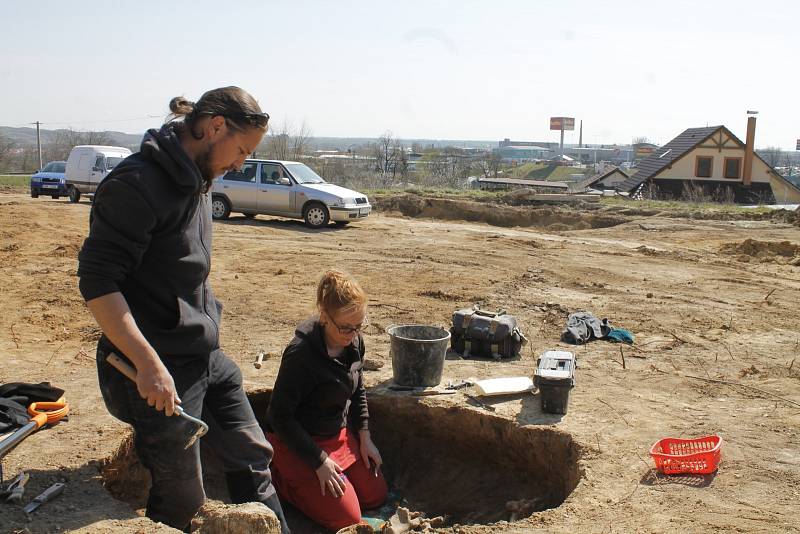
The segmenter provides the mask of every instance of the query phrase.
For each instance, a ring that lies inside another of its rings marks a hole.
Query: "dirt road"
[[[476,303],[488,308],[505,308],[517,315],[531,341],[520,360],[504,363],[447,360],[444,379],[533,374],[536,354],[553,347],[576,351],[580,365],[567,416],[543,417],[536,396],[513,397],[495,403],[495,414],[467,407],[482,416],[504,419],[515,428],[547,428],[570,435],[576,444],[578,485],[562,505],[518,521],[459,527],[463,531],[632,532],[787,532],[797,528],[800,504],[800,362],[795,362],[799,345],[800,279],[798,226],[769,221],[704,221],[654,216],[622,215],[613,227],[555,232],[533,227],[503,228],[486,224],[404,217],[392,212],[376,214],[358,225],[310,232],[298,222],[261,217],[252,221],[239,216],[215,225],[212,284],[224,307],[221,347],[241,365],[249,389],[270,388],[279,358],[268,358],[264,368],[255,370],[251,361],[260,347],[277,354],[291,337],[294,325],[311,312],[314,288],[320,273],[331,266],[348,270],[361,280],[370,294],[370,327],[365,336],[370,358],[387,364],[365,376],[372,386],[392,377],[386,326],[393,323],[449,324],[452,311]],[[57,480],[67,481],[66,493],[28,520],[15,506],[0,504],[0,530],[154,532],[161,530],[105,491],[98,466],[122,443],[127,429],[106,413],[94,376],[94,343],[99,334],[77,291],[76,256],[87,230],[90,204],[29,198],[21,194],[0,193],[0,304],[0,383],[49,381],[65,389],[74,411],[68,422],[33,435],[3,461],[7,478],[23,468],[32,473],[30,496]],[[658,438],[716,434],[725,438],[722,466],[716,476],[673,478],[654,477],[648,449]],[[636,349],[599,341],[572,349],[558,342],[568,312],[587,310],[635,333]],[[463,396],[421,400],[432,408],[466,407]],[[464,458],[463,473],[447,483],[457,485],[480,468]],[[505,443],[500,432],[498,442],[486,445],[503,456]],[[731,381],[754,389],[695,379],[687,376]],[[531,448],[529,455],[554,454],[542,448]],[[764,245],[785,240],[790,245]]]

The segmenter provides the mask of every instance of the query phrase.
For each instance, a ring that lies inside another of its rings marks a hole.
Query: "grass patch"
[[[29,187],[30,183],[30,175],[6,175],[0,174],[0,186],[10,187],[15,188],[25,188]]]
[[[0,186],[4,189],[10,189],[22,191],[30,189],[31,182],[31,178],[30,174],[0,174]]]
[[[503,176],[511,178],[536,180],[559,181],[571,181],[571,175],[576,174],[585,174],[586,169],[577,167],[561,166],[538,163],[528,163],[512,168],[505,172]]]
[[[648,209],[666,211],[709,211],[731,213],[768,213],[774,211],[767,207],[745,208],[735,204],[711,203],[699,203],[671,200],[631,200],[626,198],[616,197],[601,197],[601,204],[605,206],[622,206],[634,208]]]
[[[507,193],[507,191],[487,191],[476,189],[435,188],[431,187],[423,188],[391,189],[382,188],[378,189],[366,189],[361,191],[368,196],[379,195],[406,194],[415,194],[423,196],[474,199],[493,199]]]

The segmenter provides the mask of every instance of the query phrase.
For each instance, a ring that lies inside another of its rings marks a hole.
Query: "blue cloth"
[[[612,328],[606,337],[610,342],[619,343],[625,343],[631,345],[634,343],[634,337],[632,333],[628,330],[623,328]]]
[[[395,513],[404,500],[399,490],[390,488],[387,498],[383,506],[376,510],[368,511],[362,515],[362,522],[367,523],[372,528],[374,532],[382,532],[384,526],[388,523],[390,519]]]

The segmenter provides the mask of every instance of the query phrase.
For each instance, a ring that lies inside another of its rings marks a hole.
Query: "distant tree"
[[[651,144],[651,142],[648,137],[644,136],[638,136],[640,137],[635,137],[631,140],[633,145],[646,143]]]
[[[280,126],[270,130],[270,134],[266,142],[266,154],[268,159],[287,160],[290,152],[290,127],[285,120]]]
[[[290,134],[291,148],[292,159],[300,161],[309,147],[309,143],[312,136],[312,131],[304,120],[300,127],[295,131]]]
[[[785,153],[783,163],[782,161],[782,166],[786,168],[786,170],[783,174],[788,178],[792,177],[794,169],[791,158],[788,153]]]
[[[82,132],[69,128],[65,129],[57,130],[52,141],[43,146],[43,158],[45,161],[62,160],[66,160],[73,147],[80,145],[109,145],[113,144],[113,140],[107,132],[100,132],[92,131]]]
[[[389,130],[379,137],[377,141],[372,147],[372,151],[375,162],[375,170],[383,175],[384,177],[391,164],[392,152],[391,148],[394,141],[393,135]]]
[[[11,154],[12,150],[16,147],[16,143],[6,136],[0,135],[0,163],[4,163],[8,159]]]
[[[782,154],[782,150],[778,147],[771,146],[764,149],[758,151],[758,153],[770,167],[775,167],[779,164]]]
[[[501,162],[501,156],[499,152],[495,150],[484,152],[484,153],[473,159],[474,166],[482,173],[484,178],[497,177],[498,175]]]
[[[296,130],[290,122],[286,121],[277,126],[271,127],[267,136],[259,145],[256,152],[265,154],[268,159],[289,160],[299,160],[303,158],[311,145],[312,131],[305,121]]]
[[[313,165],[314,170],[324,179],[328,182],[335,183],[342,185],[347,181],[348,176],[346,167],[344,163],[341,159],[322,159],[316,161]]]
[[[91,131],[87,131],[82,133],[83,139],[83,144],[90,145],[110,145],[114,142],[110,135],[106,132]]]
[[[388,185],[389,181],[395,179],[399,170],[402,174],[407,171],[407,156],[401,142],[395,138],[390,131],[387,131],[379,137],[376,143],[372,145],[372,155],[375,161],[375,171],[380,173],[385,186]],[[405,166],[405,172],[401,167]]]
[[[42,148],[43,152],[43,159],[47,161],[58,160],[66,160],[72,148],[83,143],[79,132],[69,129],[66,130],[62,129],[56,131],[54,136],[50,142],[44,144]]]
[[[423,181],[428,185],[441,187],[449,185],[450,177],[450,168],[448,156],[437,150],[427,150],[423,156],[424,168],[424,172]]]
[[[399,154],[399,158],[398,162],[396,166],[396,172],[400,174],[403,179],[407,179],[409,172],[409,165],[408,154],[406,150],[401,148]]]

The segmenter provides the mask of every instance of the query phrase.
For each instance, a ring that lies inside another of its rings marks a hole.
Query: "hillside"
[[[27,127],[17,128],[4,126],[0,126],[0,136],[4,136],[10,139],[17,144],[23,146],[35,145],[37,141],[36,129]],[[139,147],[143,134],[133,134],[115,131],[103,131],[103,133],[109,136],[115,145],[128,147],[133,146]],[[53,130],[41,129],[40,132],[42,144],[47,144],[55,140],[59,132],[64,132],[68,130],[60,129]]]
[[[365,146],[376,142],[377,138],[361,137],[311,137],[310,142],[314,149],[331,150],[335,149],[344,150],[351,146]],[[465,140],[430,139],[409,139],[402,140],[408,147],[415,142],[426,147],[433,146],[439,148],[450,146],[462,148],[477,148],[488,149],[497,147],[497,141]],[[0,136],[4,136],[21,146],[30,146],[36,144],[36,129],[31,127],[18,128],[5,126],[0,126]],[[141,140],[142,134],[134,134],[115,131],[102,131],[113,140],[114,144],[129,147],[138,147]],[[40,129],[42,143],[46,144],[54,140],[60,130]]]

